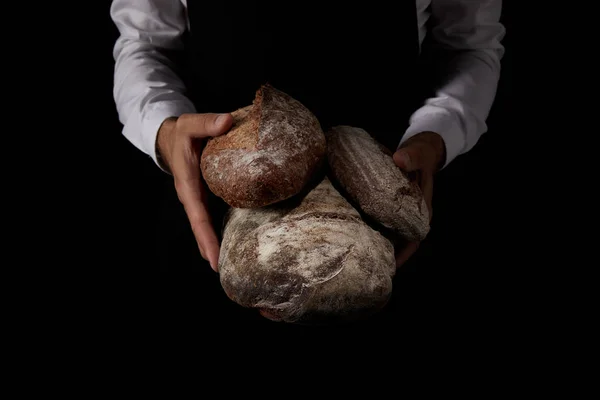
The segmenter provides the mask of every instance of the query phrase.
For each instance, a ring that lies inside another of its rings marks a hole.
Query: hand
[[[228,131],[233,121],[231,114],[184,114],[177,118],[170,118],[164,121],[158,133],[157,143],[158,149],[165,167],[173,175],[175,187],[178,197],[184,207],[187,216],[189,220],[202,257],[208,261],[212,269],[217,271],[220,247],[216,234],[212,226],[212,221],[206,205],[207,199],[206,194],[207,190],[201,176],[200,160],[204,139],[222,134]]]
[[[415,180],[423,192],[424,198],[428,208],[430,222],[432,217],[433,175],[444,165],[446,157],[445,152],[445,145],[441,136],[432,132],[422,132],[410,138],[400,146],[400,147],[393,155],[393,159],[396,165],[406,172],[411,178]],[[418,248],[421,242],[407,242],[409,243],[396,253],[396,266],[399,267],[405,263],[415,252]]]

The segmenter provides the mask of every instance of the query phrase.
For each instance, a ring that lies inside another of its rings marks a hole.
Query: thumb
[[[419,170],[423,167],[423,160],[422,153],[418,147],[414,146],[408,146],[398,149],[393,155],[393,159],[396,165],[403,170],[407,172],[411,172]]]
[[[217,136],[226,132],[231,128],[233,121],[232,115],[228,113],[223,114],[207,113],[202,114],[184,114],[179,117],[177,122],[179,133],[188,136],[196,138],[203,138],[211,136]]]

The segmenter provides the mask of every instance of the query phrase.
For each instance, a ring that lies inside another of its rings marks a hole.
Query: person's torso
[[[333,125],[342,124],[362,127],[389,146],[396,145],[408,122],[408,116],[416,106],[416,72],[419,49],[419,40],[416,3],[409,1],[394,3],[383,2],[367,3],[306,1],[295,3],[268,1],[221,1],[212,3],[195,0],[186,0],[190,29],[189,53],[191,61],[187,84],[199,112],[228,112],[250,104],[260,84],[268,83],[294,97],[314,112],[326,130]]]

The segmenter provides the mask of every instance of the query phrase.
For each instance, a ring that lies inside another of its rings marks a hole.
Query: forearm
[[[139,149],[151,157],[161,167],[156,149],[156,143],[158,131],[165,119],[187,113],[195,112],[194,106],[185,95],[185,87],[177,72],[172,60],[166,55],[166,51],[177,51],[181,46],[180,38],[185,28],[185,22],[182,10],[173,10],[172,4],[182,5],[177,1],[171,3],[170,13],[166,13],[158,7],[165,2],[141,0],[132,1],[114,0],[111,9],[111,16],[119,29],[120,35],[114,47],[115,68],[114,73],[114,98],[120,120],[123,125],[123,135]],[[148,30],[151,25],[154,31]]]
[[[421,132],[436,132],[443,138],[446,149],[445,167],[458,156],[470,150],[487,130],[486,120],[493,105],[500,75],[501,67],[500,63],[504,50],[500,42],[504,34],[504,28],[499,22],[499,1],[488,1],[489,10],[484,8],[472,10],[473,15],[461,8],[463,15],[452,15],[460,6],[467,7],[459,1],[435,1],[431,4],[436,4],[438,14],[444,13],[444,18],[432,32],[439,46],[445,48],[445,54],[451,56],[445,60],[442,81],[432,75],[431,79],[440,83],[432,89],[433,95],[425,101],[423,105],[412,114],[409,127],[402,139],[401,144],[413,136]],[[465,22],[470,16],[475,25],[469,25]]]

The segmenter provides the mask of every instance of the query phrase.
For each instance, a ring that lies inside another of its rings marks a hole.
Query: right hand
[[[203,258],[209,262],[211,267],[214,271],[218,271],[218,261],[220,248],[218,239],[212,225],[212,221],[206,205],[207,199],[207,190],[201,177],[200,158],[205,139],[223,134],[231,128],[233,121],[231,114],[184,114],[177,118],[169,118],[163,122],[158,132],[157,145],[165,167],[173,175],[175,187],[178,197],[184,207],[201,254]]]

